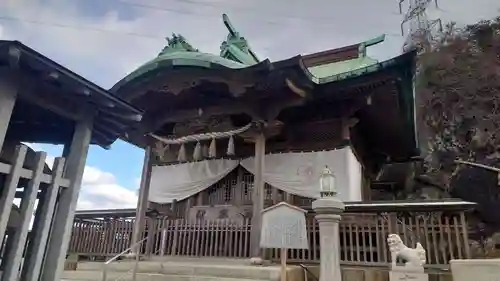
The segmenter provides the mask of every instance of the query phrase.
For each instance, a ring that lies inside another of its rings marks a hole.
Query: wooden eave
[[[367,80],[366,83],[372,84],[373,74],[387,73],[386,69],[392,69],[412,56],[411,54],[406,54],[396,58],[352,71],[321,78],[316,78],[309,72],[302,56],[298,56],[288,59],[271,63],[267,60],[255,65],[239,69],[233,69],[212,63],[202,66],[191,66],[193,67],[175,65],[173,61],[166,60],[159,62],[156,68],[126,84],[118,84],[113,87],[115,95],[119,96],[134,104],[141,103],[141,110],[148,111],[147,99],[141,96],[154,92],[165,95],[171,95],[176,99],[183,99],[183,93],[189,93],[189,89],[200,87],[206,87],[226,85],[227,94],[239,98],[257,99],[281,93],[284,89],[289,88],[286,84],[292,82],[293,86],[300,91],[304,92],[303,97],[309,94],[328,91],[332,94],[331,89],[336,88],[345,88],[347,84],[353,87],[358,86],[359,78]],[[180,89],[177,85],[180,75],[184,88]],[[158,105],[158,100],[153,102]],[[145,102],[139,101],[139,99],[145,100]],[[164,103],[166,107],[169,103]]]
[[[165,93],[171,92],[177,95],[181,92],[197,86],[202,83],[227,84],[229,88],[233,87],[238,88],[237,91],[246,87],[250,87],[265,76],[269,69],[270,62],[267,60],[257,64],[239,69],[229,68],[212,62],[208,62],[200,65],[181,65],[174,59],[171,60],[163,60],[156,63],[154,68],[144,72],[142,75],[134,76],[133,79],[122,79],[112,87],[110,91],[116,96],[133,103],[142,96],[152,91],[164,92]],[[238,95],[236,92],[232,94]]]
[[[359,58],[360,56],[364,56],[366,53],[366,47],[378,44],[385,40],[385,34],[370,40],[351,45],[319,52],[302,56],[302,60],[307,67],[311,67],[328,64]]]
[[[352,45],[339,48],[333,49],[315,53],[302,56],[304,63],[307,67],[312,67],[327,64],[358,58],[359,54],[359,48],[360,44],[356,44]]]
[[[351,131],[351,142],[357,153],[358,160],[366,165],[365,169],[373,175],[386,163],[390,163],[394,161],[406,161],[419,154],[415,136],[414,111],[412,84],[412,79],[414,72],[414,63],[415,53],[408,53],[393,59],[353,71],[322,78],[314,85],[310,95],[312,102],[329,101],[344,105],[339,108],[332,104],[332,111],[338,111],[346,116],[356,116],[360,121]],[[291,110],[299,114],[305,110],[302,106]],[[366,107],[368,97],[373,98],[374,104]]]
[[[423,201],[413,200],[403,200],[387,202],[388,201],[356,202],[345,202],[345,213],[372,213],[395,212],[426,212],[439,210],[452,212],[471,211],[478,206],[476,203],[454,199],[445,199],[443,200],[427,200]],[[75,211],[75,219],[87,219],[113,217],[133,217],[136,213],[136,208],[131,209],[119,209],[97,210],[87,211],[85,210]],[[315,213],[309,206],[299,206],[304,208],[308,213]]]
[[[414,53],[407,53],[396,58],[352,71],[318,79],[309,72],[302,57],[298,56],[285,60],[272,63],[262,63],[257,66],[252,66],[245,70],[223,69],[214,70],[214,74],[227,75],[227,82],[244,72],[247,77],[252,77],[254,87],[248,87],[247,92],[237,97],[230,103],[201,107],[207,115],[227,114],[228,115],[242,113],[251,99],[257,100],[265,96],[269,98],[278,97],[285,91],[291,92],[286,85],[286,81],[290,81],[305,93],[298,104],[292,102],[283,108],[294,107],[298,110],[316,100],[327,99],[342,104],[348,101],[358,104],[366,103],[367,96],[371,93],[385,89],[396,89],[393,97],[387,96],[393,100],[384,106],[394,108],[396,118],[405,124],[407,133],[413,134],[413,96],[404,97],[400,87],[408,87],[408,80],[403,79],[411,79],[414,68]],[[196,108],[167,111],[162,117],[164,122],[178,122],[192,118],[197,118],[199,104]],[[364,155],[369,159],[376,159],[377,165],[376,171],[387,160],[385,155],[374,156],[372,151]],[[363,130],[356,129],[353,133],[357,139],[355,146],[359,146],[366,134]],[[144,145],[139,142],[145,138],[139,135],[150,132],[143,131],[136,136],[128,139],[138,145]],[[180,70],[187,74],[194,69],[184,68]],[[409,148],[413,151],[404,157],[413,157],[415,148]],[[181,99],[181,94],[173,97]],[[139,127],[143,128],[147,124],[143,123]],[[369,142],[362,145],[369,147]],[[385,108],[379,107],[382,113]],[[144,108],[147,117],[149,112]],[[158,104],[163,104],[159,101],[154,102]],[[408,146],[414,147],[415,143]],[[378,93],[383,97],[383,93]],[[146,79],[143,83],[147,83]]]
[[[3,74],[14,73],[23,95],[32,102],[68,120],[76,121],[93,116],[94,120],[94,125],[91,143],[104,147],[108,147],[130,127],[135,125],[142,117],[142,112],[138,109],[84,78],[17,41],[10,41],[0,40],[0,66]]]
[[[136,213],[136,208],[130,208],[126,209],[108,209],[86,210],[75,210],[75,220],[81,220],[85,221],[95,219],[107,219],[126,218],[130,218],[135,217]],[[157,212],[153,209],[149,208],[146,212],[146,217],[154,217]]]

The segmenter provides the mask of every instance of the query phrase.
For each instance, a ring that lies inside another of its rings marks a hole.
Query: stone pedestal
[[[400,266],[394,266],[389,273],[389,280],[392,281],[428,281],[429,279],[428,274],[425,273],[423,267]]]
[[[453,279],[453,281],[500,281],[500,259],[468,259],[466,260],[451,260],[450,262]]]
[[[341,281],[340,254],[339,227],[339,222],[342,214],[345,208],[344,203],[335,196],[333,197],[324,197],[317,200],[312,203],[312,207],[316,213],[315,217],[319,224],[320,238],[320,281]]]

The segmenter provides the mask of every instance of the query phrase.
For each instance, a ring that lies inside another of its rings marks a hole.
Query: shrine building
[[[109,91],[144,112],[142,120],[126,130],[123,140],[145,149],[144,163],[137,210],[128,210],[81,212],[74,224],[73,238],[69,248],[76,253],[119,252],[132,245],[141,244],[139,253],[149,255],[165,255],[248,258],[253,257],[277,258],[276,252],[261,250],[259,246],[262,209],[283,201],[310,211],[312,201],[319,196],[319,176],[324,167],[328,166],[333,172],[339,197],[346,202],[346,212],[352,214],[341,218],[342,261],[387,264],[386,232],[416,226],[415,213],[430,213],[442,203],[436,202],[387,202],[368,204],[372,198],[372,185],[387,164],[413,162],[419,155],[415,126],[413,79],[415,74],[415,52],[408,52],[385,61],[378,61],[368,56],[367,48],[384,42],[384,36],[340,48],[274,61],[259,58],[224,14],[223,21],[228,30],[228,37],[221,43],[219,55],[205,53],[191,45],[182,35],[174,34],[157,56],[123,78]],[[290,259],[298,261],[319,261],[317,227],[313,219],[308,219],[310,248],[289,253]],[[448,215],[457,231],[465,226],[464,212],[469,206],[454,201],[443,205],[450,213],[435,215],[437,221]],[[432,257],[434,264],[447,264],[448,257]],[[84,247],[79,241],[85,237],[99,237]],[[464,241],[452,249],[468,247]],[[109,236],[102,234],[109,228],[114,229]],[[89,219],[106,218],[101,223]],[[412,215],[400,218],[402,211]],[[402,236],[408,244],[410,234]]]

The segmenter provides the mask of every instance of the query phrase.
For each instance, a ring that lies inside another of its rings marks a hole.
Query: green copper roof
[[[399,63],[398,58],[403,56],[401,56],[394,58],[381,62],[377,62],[373,64],[366,66],[357,68],[350,71],[342,72],[341,73],[319,78],[317,77],[312,78],[313,81],[318,84],[324,84],[338,81],[350,78],[358,77],[364,75],[378,71],[395,65]]]
[[[210,68],[212,63],[229,68],[238,69],[247,67],[248,65],[244,64],[212,54],[199,52],[199,51],[191,46],[182,35],[173,34],[171,38],[167,38],[167,44],[156,58],[146,63],[125,77],[121,82],[126,82],[134,79],[160,67],[164,64],[168,64],[174,66],[192,66],[204,68]]]
[[[239,34],[229,20],[227,15],[223,13],[223,21],[229,32],[226,40],[221,45],[221,51],[219,56],[207,53],[203,53],[191,46],[183,36],[179,34],[173,34],[171,38],[166,37],[167,44],[156,58],[146,63],[128,75],[118,83],[121,84],[132,80],[165,64],[176,66],[192,66],[206,68],[211,68],[212,64],[235,69],[244,68],[259,63],[259,60],[255,54],[250,48],[246,39]]]
[[[252,66],[260,62],[256,55],[250,48],[246,39],[240,35],[232,25],[227,15],[223,14],[223,21],[229,32],[226,40],[221,45],[221,51],[219,56],[213,54],[203,53],[191,46],[183,36],[179,34],[173,34],[171,38],[167,38],[167,44],[162,50],[156,58],[143,65],[128,75],[114,86],[112,90],[115,90],[125,84],[149,72],[165,66],[189,66],[209,69],[214,67],[220,66],[232,69],[240,69]],[[383,35],[359,44],[359,53],[357,58],[338,62],[315,66],[308,68],[308,75],[313,82],[318,84],[335,81],[355,76],[361,75],[367,72],[375,71],[380,67],[377,60],[371,58],[366,55],[366,48],[384,41],[385,36]]]
[[[378,61],[367,56],[366,52],[366,48],[380,43],[385,40],[385,34],[359,44],[358,58],[347,60],[321,65],[316,66],[308,68],[309,71],[318,81],[322,79],[343,74],[344,75],[351,76],[348,74],[360,69],[366,68],[370,66],[376,65]]]
[[[229,68],[238,69],[247,67],[247,65],[233,61],[228,59],[222,58],[216,55],[205,53],[195,52],[177,51],[175,52],[165,53],[150,61],[145,64],[125,77],[125,80],[128,81],[132,80],[148,72],[156,69],[161,66],[163,62],[167,62],[174,66],[192,66],[204,68],[210,68],[212,63],[223,66]]]
[[[376,64],[378,61],[369,57],[363,57],[359,58],[348,60],[327,64],[312,67],[308,68],[312,75],[319,79],[343,73],[349,72]]]

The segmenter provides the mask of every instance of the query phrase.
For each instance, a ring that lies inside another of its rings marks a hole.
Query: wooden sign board
[[[260,246],[263,248],[298,249],[308,249],[309,247],[305,215],[307,211],[289,204],[285,202],[281,202],[262,211],[262,222]]]

